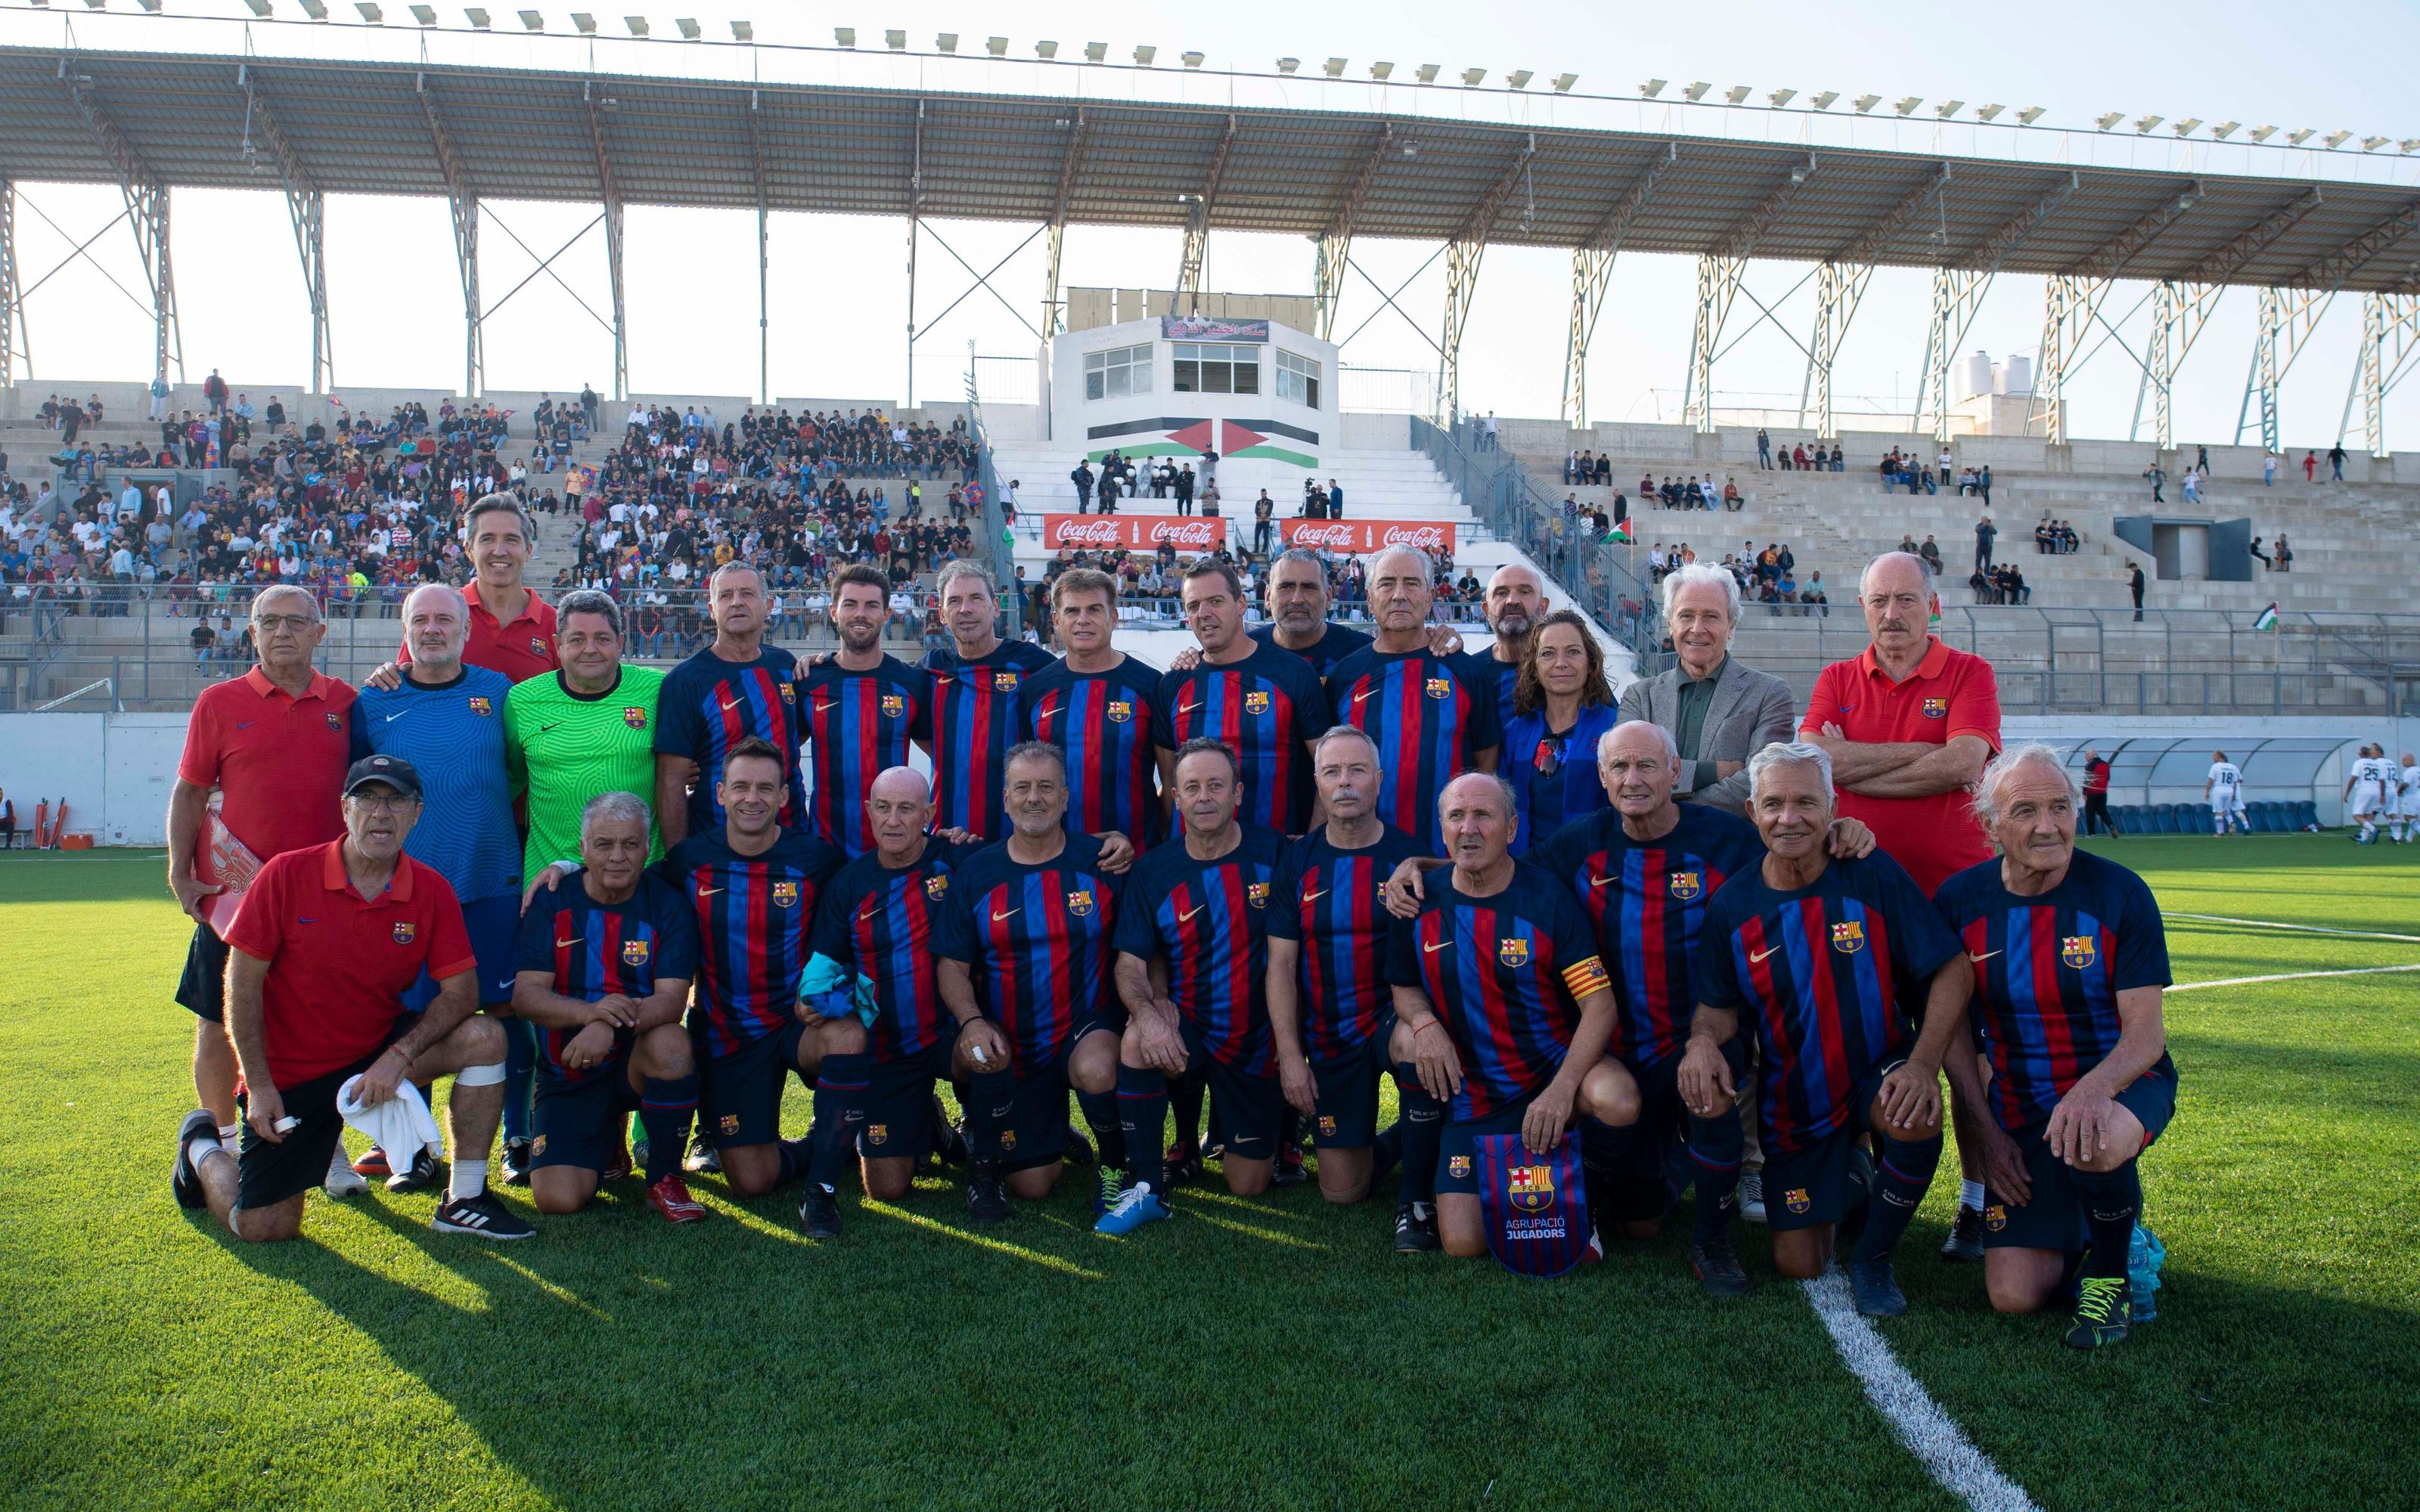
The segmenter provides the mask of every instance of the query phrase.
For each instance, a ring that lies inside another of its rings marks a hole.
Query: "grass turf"
[[[1865,1401],[1798,1290],[1771,1277],[1760,1230],[1743,1231],[1755,1294],[1716,1305],[1687,1276],[1682,1226],[1562,1283],[1518,1282],[1487,1264],[1391,1255],[1386,1203],[1334,1211],[1309,1189],[1242,1202],[1211,1182],[1176,1195],[1177,1218],[1122,1242],[1094,1237],[1080,1179],[994,1229],[968,1224],[956,1184],[927,1180],[898,1208],[845,1199],[847,1236],[819,1246],[797,1234],[791,1196],[742,1203],[701,1178],[712,1222],[675,1231],[644,1209],[635,1183],[509,1247],[433,1235],[430,1196],[311,1203],[302,1243],[244,1247],[168,1198],[169,1137],[190,1101],[191,1019],[170,1000],[188,929],[163,894],[157,853],[0,857],[0,1160],[1,1496],[23,1505],[797,1506],[1932,1505],[1949,1504]],[[2041,1505],[2394,1505],[2410,1497],[2409,1403],[2420,1396],[2419,1202],[2403,1178],[2420,1155],[2420,1082],[2412,1036],[2420,976],[2375,975],[2232,986],[2172,997],[2167,1027],[2182,1082],[2179,1119],[2146,1164],[2149,1217],[2170,1249],[2160,1318],[2118,1350],[2078,1358],[2056,1345],[2062,1320],[1991,1315],[1975,1273],[1933,1259],[1956,1190],[1949,1159],[1901,1255],[1912,1315],[1883,1329],[1907,1366]],[[2420,850],[2357,849],[2339,837],[2128,839],[2099,847],[2146,872],[2169,910],[2420,934]],[[2170,920],[2179,981],[2420,962],[2420,945]]]

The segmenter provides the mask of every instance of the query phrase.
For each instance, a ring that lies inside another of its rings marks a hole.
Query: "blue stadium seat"
[[[2251,802],[2246,805],[2245,825],[2251,833],[2271,833],[2274,823],[2273,803],[2264,800]]]
[[[2292,804],[2291,825],[2294,829],[2300,830],[2317,827],[2316,805],[2314,800],[2303,799]]]
[[[2140,806],[2125,805],[2111,809],[2113,821],[2119,834],[2125,836],[2134,836],[2144,833],[2144,816]]]
[[[2176,834],[2183,832],[2179,804],[2168,803],[2155,806],[2158,818],[2159,832],[2163,834]]]

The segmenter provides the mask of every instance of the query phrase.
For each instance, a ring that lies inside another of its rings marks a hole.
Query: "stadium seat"
[[[2111,823],[2119,836],[2130,836],[2141,833],[2139,813],[2135,806],[2122,805],[2110,808],[2109,812]]]
[[[2183,832],[2179,805],[2171,803],[2154,806],[2158,818],[2159,832],[2163,834],[2176,834]]]
[[[2316,828],[2318,825],[2315,801],[2304,798],[2291,805],[2292,812],[2291,825],[2298,830]]]

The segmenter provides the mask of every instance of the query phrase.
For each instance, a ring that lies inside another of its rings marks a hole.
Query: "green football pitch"
[[[819,1246],[798,1234],[791,1196],[737,1202],[711,1177],[695,1181],[714,1218],[675,1230],[644,1207],[635,1182],[514,1246],[433,1235],[429,1196],[311,1202],[302,1242],[248,1248],[170,1200],[171,1135],[190,1102],[191,1018],[171,1000],[188,928],[166,896],[156,852],[0,857],[0,1501],[30,1506],[1077,1507],[1943,1506],[1954,1504],[1861,1390],[1803,1290],[1765,1268],[1761,1230],[1742,1230],[1754,1294],[1716,1304],[1688,1276],[1680,1227],[1559,1282],[1390,1251],[1391,1201],[1333,1211],[1309,1188],[1248,1202],[1198,1183],[1175,1195],[1176,1218],[1124,1242],[1096,1238],[1080,1180],[999,1227],[970,1226],[955,1182],[926,1181],[900,1207],[845,1198],[846,1237]],[[2182,1088],[2177,1121],[2146,1163],[2147,1219],[2168,1247],[2159,1317],[2117,1350],[2078,1357],[2057,1343],[2064,1319],[1992,1315],[1976,1273],[1934,1258],[1957,1188],[1948,1158],[1899,1266],[1913,1312],[1879,1327],[1900,1364],[2007,1476],[2042,1507],[2412,1505],[2419,1381],[2420,974],[2361,969],[2420,964],[2420,853],[2304,836],[2109,841],[2159,892],[2178,983],[2166,1018]],[[785,1119],[802,1133],[806,1095],[793,1086]]]

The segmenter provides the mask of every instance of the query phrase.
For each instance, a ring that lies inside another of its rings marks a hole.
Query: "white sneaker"
[[[323,1185],[326,1195],[336,1199],[363,1196],[368,1191],[368,1181],[352,1169],[349,1157],[340,1139],[333,1152]]]
[[[1739,1209],[1742,1218],[1750,1223],[1762,1225],[1768,1222],[1761,1169],[1743,1172],[1738,1190]]]

